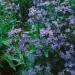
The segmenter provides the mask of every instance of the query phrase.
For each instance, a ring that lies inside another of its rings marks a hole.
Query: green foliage
[[[0,11],[1,9],[0,14],[0,33],[5,34],[16,24],[16,20],[15,15],[13,12],[10,12],[5,9],[6,8],[5,5],[1,5],[0,3]]]
[[[7,35],[8,31],[9,31],[17,24],[15,16],[15,13],[11,12],[12,11],[7,11],[6,8],[6,4],[1,4],[0,2],[0,41],[2,41],[6,40],[7,39]],[[0,43],[1,45],[1,42]]]
[[[70,1],[70,5],[73,10],[75,10],[75,0],[68,0]]]
[[[54,75],[56,75],[58,71],[62,70],[61,67],[63,68],[66,61],[62,60],[60,56],[59,57],[60,52],[65,52],[68,48],[68,47],[64,45],[66,44],[62,45],[59,49],[60,42],[64,40],[66,40],[62,38],[63,37],[58,35],[63,34],[66,36],[68,42],[72,44],[75,44],[75,35],[70,32],[65,32],[65,29],[70,28],[71,31],[75,31],[75,26],[73,25],[67,25],[67,21],[66,20],[69,16],[71,14],[67,13],[62,13],[64,10],[60,12],[55,13],[54,8],[58,6],[60,7],[60,4],[65,1],[63,0],[57,0],[57,4],[55,5],[50,5],[46,7],[41,7],[43,9],[47,10],[49,12],[47,16],[46,15],[46,19],[44,15],[42,18],[45,18],[49,24],[47,25],[50,25],[51,29],[47,31],[47,26],[46,28],[43,24],[47,23],[46,22],[41,24],[41,21],[35,21],[35,24],[30,26],[28,26],[29,25],[24,23],[28,20],[28,16],[29,8],[33,5],[32,0],[10,0],[10,1],[20,5],[20,10],[21,18],[22,25],[20,25],[20,26],[22,29],[23,30],[19,33],[18,34],[16,30],[16,32],[12,37],[8,37],[8,35],[7,35],[9,31],[13,30],[13,33],[16,27],[19,27],[17,24],[16,14],[12,11],[8,11],[4,8],[6,8],[6,4],[0,4],[0,70],[3,67],[2,62],[5,61],[9,64],[10,68],[11,68],[19,74],[17,75],[24,75],[30,68],[34,68],[37,64],[40,64],[46,66],[48,62],[49,63],[50,63],[52,67],[50,67],[54,72],[55,70]],[[37,72],[37,74],[35,75],[50,75],[50,71],[49,73],[44,72],[44,68],[42,71]],[[70,3],[69,3],[72,9],[75,9],[75,0],[70,0]],[[46,36],[42,36],[42,34],[40,34],[40,31],[43,27],[44,29],[43,33],[46,31],[46,33],[47,35],[44,34]],[[28,28],[28,31],[26,31],[25,27],[23,25],[24,25],[27,25]],[[55,31],[53,31],[57,29],[57,28],[60,29],[60,32],[58,29],[58,33],[55,33]],[[20,46],[22,47],[24,46],[27,49],[25,50],[20,48]],[[22,34],[26,34],[27,37],[24,36],[23,40],[22,38]],[[53,36],[51,41],[51,39],[48,40],[48,36],[50,38],[50,36]],[[28,58],[31,54],[33,55],[30,59]],[[36,52],[38,49],[39,54],[36,54]],[[60,28],[58,28],[58,24],[61,25]],[[35,57],[35,62],[32,62],[30,60],[34,61],[32,60],[34,60]],[[53,34],[50,32],[48,31],[52,30]],[[39,8],[38,8],[40,12],[40,6]],[[55,23],[51,23],[54,21],[55,21]],[[54,46],[53,50],[52,47],[52,46]],[[40,54],[42,55],[40,57],[39,53]],[[34,44],[32,42],[33,40]],[[62,44],[64,42],[60,43]],[[16,75],[18,74],[13,74]],[[61,38],[59,38],[60,36]],[[57,40],[58,38],[58,42]],[[54,43],[53,41],[54,39]],[[19,44],[20,41],[20,45]],[[57,46],[57,50],[56,48]],[[17,68],[18,66],[18,70]],[[47,18],[48,17],[50,18]],[[39,51],[40,49],[40,52]]]
[[[10,46],[10,43],[11,43],[11,39],[8,39],[8,36],[7,35],[9,31],[17,25],[17,20],[16,20],[15,13],[7,10],[6,10],[6,3],[3,3],[4,4],[0,3],[0,63],[4,62],[5,61],[8,62],[11,68],[13,68],[15,70],[16,69],[14,64],[12,60],[12,57],[9,54],[5,53],[5,48]],[[1,66],[0,68],[2,68]],[[5,54],[4,53],[5,53]]]

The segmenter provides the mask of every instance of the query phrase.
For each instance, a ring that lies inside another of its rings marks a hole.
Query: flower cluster
[[[15,11],[13,12],[18,13],[20,9],[19,4],[17,5],[14,3],[9,3],[6,7],[5,9],[9,11]]]
[[[74,59],[75,57],[74,55],[75,51],[74,47],[74,43],[70,41],[71,37],[68,35],[73,35],[74,30],[70,28],[72,28],[73,25],[74,27],[75,21],[75,14],[74,14],[75,12],[71,7],[69,4],[69,0],[65,0],[59,4],[58,1],[53,0],[52,2],[52,0],[47,2],[48,1],[42,2],[44,1],[38,2],[38,0],[37,0],[37,4],[36,5],[34,1],[34,6],[29,9],[29,13],[30,19],[27,21],[31,23],[30,24],[35,26],[36,28],[35,24],[36,26],[37,21],[41,23],[42,24],[42,28],[40,28],[39,32],[40,38],[38,38],[39,40],[39,44],[38,41],[33,44],[39,45],[34,47],[36,47],[36,51],[37,51],[37,47],[38,47],[38,51],[39,55],[41,52],[41,59],[44,58],[44,59],[43,61],[47,60],[50,61],[51,61],[50,64],[52,65],[51,70],[50,72],[54,74],[52,75],[63,75],[63,73],[65,74],[69,74],[73,75],[71,71],[72,71],[75,63]],[[47,52],[48,50],[48,58],[47,56],[45,59],[43,55],[44,52]],[[54,67],[55,67],[59,68],[57,70],[57,74],[54,73],[54,69],[55,71]],[[57,64],[60,63],[58,62],[62,63],[62,64],[58,66]],[[51,54],[53,54],[53,57],[51,57]],[[52,8],[52,9],[50,8],[51,6]],[[51,63],[52,61],[54,63]]]
[[[31,26],[32,28],[29,30],[32,30],[33,32],[29,32],[25,33],[20,29],[15,29],[9,32],[8,33],[9,36],[11,36],[15,37],[12,35],[17,34],[15,35],[17,39],[16,39],[17,41],[14,40],[15,38],[13,40],[12,45],[18,50],[13,49],[15,53],[17,54],[19,52],[15,52],[15,51],[20,50],[18,51],[22,52],[22,56],[24,57],[22,61],[24,64],[25,62],[25,75],[75,75],[75,70],[74,72],[75,64],[75,32],[75,10],[73,10],[69,4],[69,0],[53,0],[49,1],[37,0],[33,0],[34,5],[29,9],[29,17],[28,22]],[[33,31],[33,29],[34,27],[35,31]],[[17,35],[19,35],[19,39],[18,37]],[[8,37],[11,38],[13,37]]]
[[[20,33],[22,31],[20,27],[19,29],[15,29],[10,31],[9,33],[8,31],[8,36],[11,37],[15,34]]]

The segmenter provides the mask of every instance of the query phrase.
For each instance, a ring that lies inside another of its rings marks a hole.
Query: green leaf
[[[67,38],[70,42],[75,44],[75,35],[71,34],[67,34],[66,36]]]
[[[48,57],[48,50],[45,50],[44,53],[45,57]]]
[[[10,46],[10,43],[13,41],[11,39],[7,40],[7,39],[3,40],[2,39],[2,44],[7,45],[5,46]]]
[[[71,8],[73,8],[75,11],[75,0],[69,0],[69,1]]]
[[[11,55],[7,53],[5,55],[4,53],[3,59],[7,61],[12,69],[15,70],[16,70],[15,65],[16,64],[14,64],[12,59],[13,59]]]

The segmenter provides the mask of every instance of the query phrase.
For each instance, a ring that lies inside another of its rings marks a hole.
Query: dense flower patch
[[[33,0],[33,6],[29,8],[29,12],[28,14],[29,18],[26,23],[27,24],[29,28],[28,31],[26,31],[17,25],[18,28],[15,26],[8,31],[7,34],[7,40],[2,42],[6,47],[3,55],[1,59],[4,60],[6,60],[9,64],[11,68],[16,71],[17,67],[19,67],[18,74],[19,75],[75,75],[75,5],[74,0],[50,0],[46,1],[40,0]],[[11,8],[8,5],[7,10],[9,9],[13,11],[13,8]],[[18,9],[14,9],[15,11],[20,10],[19,6]]]

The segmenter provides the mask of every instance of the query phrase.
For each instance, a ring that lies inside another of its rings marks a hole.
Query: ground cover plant
[[[6,2],[1,2],[0,5],[0,42],[0,71],[1,75],[75,75],[75,0],[30,0],[32,1],[26,0],[13,0],[9,1],[9,0]]]

